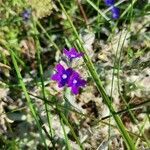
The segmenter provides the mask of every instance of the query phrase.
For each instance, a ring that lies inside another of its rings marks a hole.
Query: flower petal
[[[65,79],[61,79],[58,85],[58,87],[62,87],[66,85],[65,84],[67,83],[67,80]]]
[[[68,79],[69,79],[73,72],[73,69],[72,68],[68,68],[66,71],[66,72]]]
[[[72,78],[74,78],[78,79],[80,77],[78,72],[74,71],[72,74]]]
[[[73,78],[69,79],[67,86],[70,87],[72,87],[74,85],[73,82]]]
[[[68,82],[68,87],[70,87],[74,86],[74,85],[73,81],[76,80],[78,81],[80,76],[79,75],[76,71],[73,71],[73,72]]]
[[[64,51],[64,54],[68,56],[69,55],[69,51],[68,50],[64,48],[63,53]]]
[[[64,86],[63,84],[59,83],[58,86],[60,88]]]
[[[76,49],[77,48],[73,48],[69,49],[69,51],[66,49],[63,50],[64,54],[68,57],[71,62],[73,60],[71,59],[77,58],[83,56],[83,53],[79,53]]]
[[[79,87],[75,86],[74,85],[71,89],[72,93],[76,95],[79,93]]]
[[[117,19],[119,18],[120,14],[120,9],[116,7],[113,7],[111,10],[112,14],[112,18]]]
[[[77,54],[78,53],[76,49],[77,48],[71,48],[69,52],[71,53],[69,54]]]
[[[86,85],[86,81],[81,79],[79,82],[79,86],[85,86]]]
[[[61,64],[57,64],[56,67],[55,67],[58,72],[61,73],[65,70],[63,66]]]
[[[53,80],[58,81],[60,80],[60,75],[57,73],[51,76],[52,81]]]

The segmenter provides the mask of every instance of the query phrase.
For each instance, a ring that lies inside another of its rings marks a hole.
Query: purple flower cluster
[[[120,9],[114,6],[115,0],[105,0],[106,7],[107,6],[111,6],[112,7],[111,11],[113,20],[114,19],[118,19],[120,15]]]
[[[22,16],[22,17],[24,21],[28,21],[30,19],[31,15],[31,10],[29,9],[27,9],[23,11]]]
[[[71,88],[72,93],[76,95],[80,92],[79,91],[80,88],[85,86],[86,85],[86,81],[83,79],[81,77],[78,72],[77,72],[70,67],[69,66],[66,70],[61,64],[57,64],[55,68],[56,70],[56,74],[52,75],[51,79],[55,81],[57,81],[58,85],[58,87],[62,87],[66,85]],[[81,57],[82,55],[83,57],[83,53],[78,53],[76,49],[75,48],[71,48],[69,51],[65,49],[64,50],[64,54],[68,57],[69,61],[72,61],[72,59]]]
[[[66,56],[67,56],[70,61],[72,61],[72,59],[82,57],[83,55],[83,53],[78,53],[76,49],[75,48],[71,48],[69,51],[65,49],[63,50],[65,51],[63,51]]]

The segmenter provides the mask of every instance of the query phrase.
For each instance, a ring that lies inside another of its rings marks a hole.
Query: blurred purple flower
[[[31,15],[31,10],[29,9],[27,9],[23,11],[22,16],[24,20],[24,21],[28,21],[30,19]]]
[[[72,49],[69,49],[69,51],[66,49],[63,50],[64,54],[68,57],[71,62],[73,60],[71,59],[82,57],[83,55],[83,53],[76,52],[78,51],[74,48],[70,48]]]
[[[65,69],[61,64],[57,64],[56,67],[55,66],[57,72],[55,73],[57,74],[52,75],[51,79],[57,81],[58,83],[58,87],[62,87],[66,85],[64,84],[67,84],[69,79],[73,72],[73,69],[71,68]]]
[[[81,78],[79,74],[75,71],[74,70],[68,82],[68,87],[71,87],[71,90],[73,94],[77,95],[79,93],[79,89],[80,87],[84,87],[86,85],[86,81],[82,79]]]
[[[120,16],[120,9],[114,6],[111,10],[112,14],[112,18],[114,19],[118,19]]]
[[[115,1],[116,0],[104,0],[106,5],[106,6],[110,6],[114,5]]]

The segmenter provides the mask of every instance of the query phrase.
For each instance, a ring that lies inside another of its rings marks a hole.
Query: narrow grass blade
[[[35,120],[37,126],[39,130],[42,141],[44,144],[47,150],[48,150],[48,149],[44,136],[42,132],[42,130],[39,120],[39,118],[38,118],[36,110],[32,103],[32,102],[26,88],[25,84],[24,84],[22,76],[19,70],[19,68],[16,60],[13,54],[11,49],[7,47],[8,51],[9,50],[12,60],[13,64],[17,74],[18,78],[19,81],[22,89],[24,93],[29,107],[33,117]]]
[[[67,150],[71,150],[70,142],[69,142],[65,129],[63,120],[60,116],[60,120],[62,128],[64,133],[65,141],[67,146]]]

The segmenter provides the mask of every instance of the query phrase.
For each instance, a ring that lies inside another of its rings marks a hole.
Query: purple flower
[[[65,69],[61,64],[57,64],[55,68],[56,69],[56,73],[52,75],[51,79],[57,81],[58,83],[58,87],[62,87],[66,85],[66,83],[68,87],[71,87],[71,90],[73,94],[77,95],[79,92],[80,87],[84,87],[86,83],[86,81],[82,79],[81,78],[79,74],[71,68],[69,68]]]
[[[106,6],[110,6],[114,5],[115,1],[116,0],[104,0],[106,5]]]
[[[73,94],[77,95],[79,92],[79,88],[85,86],[86,82],[85,80],[81,79],[80,75],[75,71],[74,70],[68,82],[68,87],[71,87],[71,90]]]
[[[27,9],[23,11],[22,16],[24,20],[24,21],[28,21],[30,19],[31,15],[31,10],[29,9]]]
[[[112,18],[117,19],[119,18],[120,14],[120,9],[116,7],[113,7],[111,10],[112,14]]]
[[[73,72],[73,69],[71,68],[65,69],[61,64],[57,64],[56,67],[55,66],[57,72],[55,73],[57,74],[52,75],[51,79],[57,81],[58,82],[58,86],[61,87],[65,86],[65,84],[67,84],[69,79]]]
[[[83,53],[76,52],[78,51],[74,48],[70,48],[72,49],[69,49],[69,51],[66,49],[63,50],[64,54],[68,57],[71,62],[73,60],[71,59],[82,57],[83,55]]]

